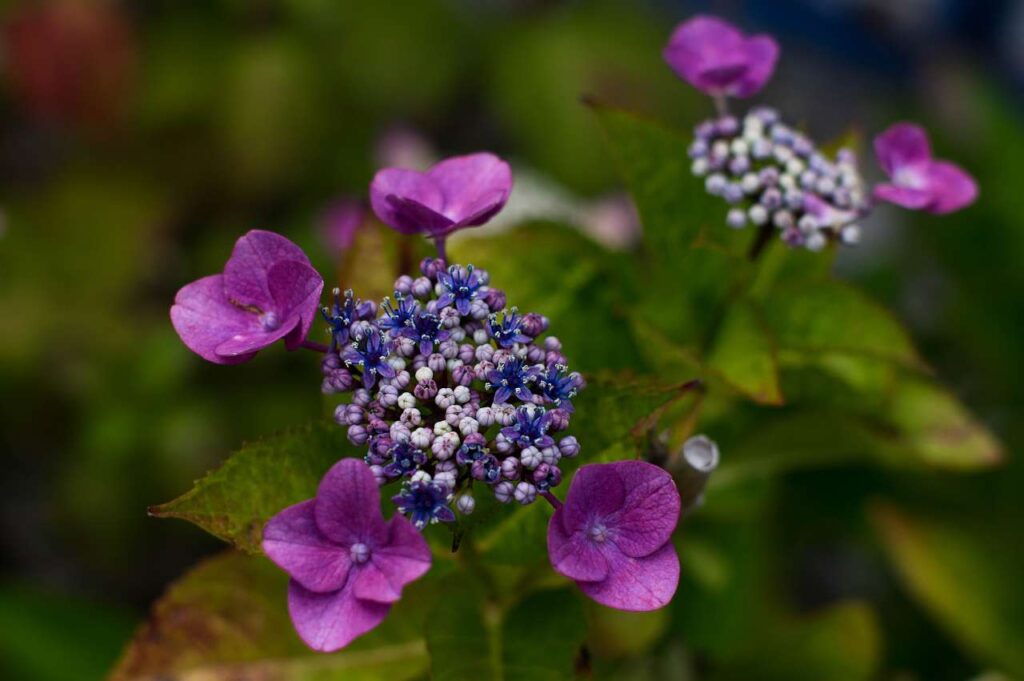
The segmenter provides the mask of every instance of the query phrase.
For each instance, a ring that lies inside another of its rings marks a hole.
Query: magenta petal
[[[274,330],[267,331],[258,326],[249,330],[235,334],[218,345],[215,350],[218,357],[231,359],[238,357],[249,358],[258,351],[272,344],[285,337],[299,326],[300,318],[296,316],[286,321]],[[255,315],[251,315],[254,319],[258,319]]]
[[[928,182],[934,197],[934,202],[926,209],[935,214],[946,214],[963,208],[974,202],[978,195],[978,186],[972,177],[961,168],[953,163],[942,161],[935,161],[930,164],[927,172]]]
[[[433,180],[425,174],[410,170],[395,168],[385,168],[376,174],[370,186],[370,196],[372,209],[381,221],[400,232],[411,234],[420,232],[422,226],[419,221],[425,215],[424,210],[437,215],[442,211],[444,200],[443,193]],[[405,201],[414,202],[415,208],[408,205]]]
[[[295,350],[305,339],[319,309],[320,298],[324,284],[322,277],[310,265],[296,261],[281,261],[272,266],[268,273],[268,287],[274,303],[273,310],[283,322],[297,316],[300,321],[298,325],[290,325],[294,332],[289,334],[285,341],[289,350]]]
[[[386,543],[373,550],[370,561],[360,569],[354,583],[354,592],[357,597],[367,600],[382,602],[393,602],[399,599],[403,587],[426,573],[431,566],[432,558],[429,546],[419,531],[405,518],[396,514],[388,523]]]
[[[391,605],[361,600],[353,595],[348,583],[341,590],[329,593],[315,593],[304,588],[293,579],[289,584],[288,595],[289,612],[298,635],[312,649],[325,652],[331,652],[343,648],[356,638],[378,626],[389,612]]]
[[[571,579],[582,581],[600,581],[606,579],[609,573],[608,561],[594,543],[581,532],[567,533],[564,526],[564,506],[555,511],[548,524],[547,542],[550,562],[554,570]]]
[[[766,35],[757,35],[745,41],[744,50],[748,67],[744,74],[740,77],[730,93],[735,96],[743,98],[751,96],[761,90],[773,74],[779,55],[779,47],[774,39]]]
[[[330,542],[317,528],[314,513],[314,500],[308,500],[283,510],[268,521],[263,531],[262,550],[266,555],[306,589],[317,592],[335,592],[346,584],[351,564],[349,549]]]
[[[430,168],[427,172],[444,194],[443,214],[461,226],[473,226],[482,224],[504,206],[510,194],[512,186],[512,174],[508,163],[491,153],[484,152],[449,158]]]
[[[415,231],[435,235],[444,233],[454,224],[452,220],[438,212],[412,199],[401,197],[394,195],[387,196],[387,202],[393,210],[397,224],[416,225]]]
[[[601,582],[578,581],[578,586],[588,596],[597,602],[613,608],[629,611],[645,611],[657,609],[669,603],[674,595],[678,584],[680,567],[677,553],[673,544],[669,541],[659,550],[643,558],[632,558],[610,546],[604,551],[610,566],[609,576]]]
[[[346,458],[335,464],[322,479],[318,488],[314,510],[318,528],[331,540],[346,546],[358,543],[366,544],[373,551],[385,541],[387,531],[380,509],[380,495],[376,480],[368,465],[359,459]]]
[[[932,192],[922,189],[917,189],[890,184],[879,184],[874,187],[873,196],[877,199],[892,203],[911,210],[920,210],[925,208],[933,202]]]
[[[261,345],[245,353],[238,353],[232,356],[223,356],[217,353],[218,346],[236,336],[258,332],[258,322],[256,316],[231,304],[224,295],[223,275],[211,275],[192,282],[178,291],[170,313],[172,323],[181,340],[188,348],[208,361],[220,364],[237,364],[252,358]]]
[[[931,158],[931,152],[929,142],[925,131],[919,126],[906,122],[895,124],[875,138],[874,143],[876,154],[883,169],[891,178],[902,168],[915,165],[925,165]]]
[[[776,42],[768,36],[759,35],[747,38],[734,26],[716,17],[700,15],[678,25],[663,52],[664,59],[679,77],[709,95],[727,94],[740,97],[748,97],[760,90],[773,73],[779,52]]]
[[[626,498],[626,492],[621,478],[612,464],[589,464],[581,467],[574,477],[566,497],[563,522],[566,532],[571,533],[584,529],[592,518],[603,518],[620,510]]]
[[[237,240],[231,256],[224,267],[224,290],[229,299],[241,305],[253,306],[264,312],[272,309],[274,300],[268,286],[268,277],[270,269],[278,262],[288,260],[300,262],[309,265],[309,260],[302,250],[288,239],[276,233],[262,230],[252,230]]]
[[[650,554],[669,542],[678,522],[681,505],[680,495],[670,474],[662,468],[643,461],[623,461],[612,464],[621,478],[627,494],[622,510],[616,517],[613,534],[614,542],[625,555],[639,558]]]

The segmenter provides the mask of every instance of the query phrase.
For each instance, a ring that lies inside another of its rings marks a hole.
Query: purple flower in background
[[[346,197],[337,200],[327,206],[318,218],[318,234],[322,243],[331,252],[345,251],[352,246],[357,231],[364,223],[367,217],[367,210],[362,202]]]
[[[883,169],[890,177],[892,183],[876,185],[873,193],[876,198],[913,210],[923,210],[936,214],[944,214],[964,208],[975,200],[978,194],[978,188],[973,178],[957,165],[949,162],[933,159],[927,134],[921,127],[908,123],[897,123],[876,138],[874,143],[877,156]]]
[[[551,564],[556,571],[574,580],[586,595],[601,604],[622,610],[641,611],[657,609],[667,604],[675,593],[679,576],[679,560],[671,540],[680,512],[680,497],[672,478],[665,470],[643,461],[623,461],[614,463],[586,465],[580,468],[570,486],[565,503],[555,511],[548,526],[548,547]]]
[[[426,542],[409,521],[398,515],[386,523],[380,511],[379,489],[373,474],[365,463],[355,459],[344,459],[332,467],[321,481],[315,498],[284,509],[269,521],[264,530],[262,547],[265,554],[291,576],[288,597],[289,610],[295,629],[306,644],[318,651],[338,650],[379,624],[400,596],[404,585],[422,576],[431,566],[431,553]]]
[[[399,232],[408,234],[423,233],[435,239],[442,239],[459,228],[483,225],[505,205],[511,191],[512,179],[510,167],[505,161],[490,153],[477,153],[469,155],[449,158],[433,166],[424,173],[400,168],[385,168],[377,173],[370,186],[371,204],[376,215],[385,223]]]
[[[170,312],[172,324],[186,347],[207,360],[219,364],[236,364],[249,360],[260,350],[283,338],[289,351],[298,348],[306,338],[319,304],[323,281],[301,249],[289,240],[272,232],[252,230],[238,240],[222,274],[206,276],[179,289]]]
[[[717,97],[730,96],[743,98],[751,96],[761,89],[773,73],[780,52],[777,43],[768,35],[746,36],[731,24],[715,17],[699,15],[677,26],[663,52],[664,59],[678,76],[706,94]]]

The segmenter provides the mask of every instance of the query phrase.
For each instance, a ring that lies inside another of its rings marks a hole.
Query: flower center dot
[[[267,312],[261,315],[260,320],[263,327],[266,331],[272,331],[278,328],[281,323],[277,314],[273,312]]]
[[[608,529],[603,523],[596,523],[589,528],[588,533],[592,540],[598,543],[602,543],[606,541],[608,537]]]
[[[356,543],[351,546],[350,551],[351,560],[357,565],[365,563],[370,558],[370,550],[368,546],[362,543]]]

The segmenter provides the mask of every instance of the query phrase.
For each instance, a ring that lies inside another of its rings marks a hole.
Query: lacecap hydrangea
[[[395,481],[402,486],[392,501],[418,528],[433,522],[455,520],[455,512],[470,514],[480,493],[493,494],[500,502],[528,504],[561,482],[560,460],[578,455],[580,447],[576,437],[565,435],[573,410],[572,400],[584,386],[583,377],[569,369],[558,338],[545,334],[549,321],[541,315],[508,307],[504,291],[491,285],[488,273],[471,265],[447,265],[442,259],[429,258],[420,263],[420,277],[401,276],[395,283],[393,296],[376,305],[356,299],[352,291],[334,291],[334,305],[322,311],[332,333],[331,349],[323,358],[323,390],[327,393],[351,393],[351,400],[337,407],[335,418],[354,445],[367,447],[365,459],[381,486]]]
[[[724,20],[701,14],[677,25],[663,51],[663,57],[676,75],[713,99],[718,114],[696,125],[689,151],[693,174],[704,178],[706,191],[726,201],[725,221],[731,228],[759,227],[750,255],[756,258],[775,232],[787,245],[820,252],[832,241],[851,245],[861,239],[860,221],[870,213],[873,199],[939,214],[961,209],[975,201],[979,189],[969,174],[953,163],[933,158],[926,134],[918,125],[898,123],[875,139],[875,151],[891,182],[869,188],[860,173],[854,150],[841,147],[832,158],[817,146],[809,136],[785,122],[775,108],[755,107],[741,117],[729,113],[729,98],[747,98],[757,94],[774,74],[780,51],[775,39],[767,35],[748,36]]]

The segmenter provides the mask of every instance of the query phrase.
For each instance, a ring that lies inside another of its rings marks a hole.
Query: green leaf
[[[425,614],[434,605],[436,587],[425,578],[409,585],[382,625],[337,653],[325,654],[309,650],[295,634],[286,608],[287,575],[267,560],[234,552],[227,552],[203,562],[171,586],[153,608],[150,619],[139,628],[110,677],[110,681],[152,680],[175,677],[200,678],[212,681],[246,678],[270,678],[283,681],[302,680],[373,681],[384,678],[397,681],[418,678],[426,671],[428,662],[422,632]]]
[[[783,399],[779,384],[779,372],[774,339],[765,327],[758,313],[750,303],[738,302],[730,307],[715,337],[714,345],[706,361],[708,369],[718,374],[727,384],[758,403],[776,405],[782,403]]]
[[[584,462],[590,457],[599,455],[611,446],[621,443],[638,443],[643,439],[665,409],[685,396],[693,394],[700,387],[692,383],[670,383],[660,379],[644,378],[633,378],[628,374],[603,373],[595,377],[588,377],[587,387],[573,400],[576,409],[571,428],[581,444],[582,451],[577,461]]]
[[[784,620],[765,627],[763,636],[743,652],[738,659],[727,663],[715,679],[744,679],[749,681],[784,679],[788,681],[867,681],[873,678],[879,665],[881,653],[881,640],[877,620],[872,609],[863,603],[851,602],[834,606],[805,618]]]
[[[635,266],[637,287],[641,293],[634,305],[636,314],[646,319],[683,347],[704,343],[730,294],[751,277],[751,266],[743,255],[752,233],[738,233],[723,224],[728,206],[705,192],[702,181],[691,174],[688,153],[689,138],[680,133],[623,111],[601,107],[594,108],[622,177],[634,200],[642,221],[645,249]]]
[[[498,604],[488,600],[473,586],[461,579],[450,584],[441,597],[438,605],[428,619],[427,644],[431,659],[431,678],[435,681],[490,681],[560,681],[574,677],[574,661],[584,637],[583,613],[578,597],[568,589],[535,591],[505,613]]]
[[[860,355],[882,359],[916,369],[924,369],[924,364],[916,352],[908,335],[890,313],[849,286],[833,281],[793,287],[780,287],[761,305],[765,321],[778,340],[780,349],[795,350],[803,352],[828,352]]]
[[[1015,546],[996,548],[982,540],[985,535],[950,523],[942,523],[914,516],[889,504],[879,504],[873,509],[872,518],[885,548],[911,595],[955,638],[970,652],[1001,667],[1014,676],[1024,676],[1024,648],[1020,644],[1024,633],[1024,591],[1021,587],[1019,551],[1014,557]]]
[[[907,377],[896,385],[890,400],[884,410],[886,421],[901,432],[921,460],[930,465],[943,468],[968,470],[988,467],[999,463],[1003,457],[1001,444],[964,406],[942,387],[928,380]]]
[[[314,496],[320,479],[333,464],[343,457],[362,455],[346,441],[344,430],[329,422],[322,422],[295,429],[282,434],[247,444],[229,457],[221,467],[212,471],[196,483],[193,489],[173,501],[151,508],[150,513],[157,517],[170,517],[188,520],[214,535],[250,553],[258,553],[264,524],[271,517],[284,508]]]

